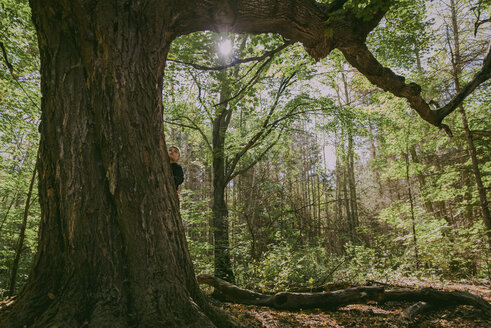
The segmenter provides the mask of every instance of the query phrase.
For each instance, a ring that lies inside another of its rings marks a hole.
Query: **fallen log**
[[[405,289],[393,290],[388,290],[384,291],[383,296],[380,302],[395,301],[416,301],[414,302],[423,301],[432,304],[438,307],[441,306],[464,305],[470,305],[482,310],[489,315],[491,315],[491,305],[485,300],[477,295],[464,291],[444,291],[431,288],[413,289],[403,288]]]
[[[213,287],[220,293],[222,300],[234,303],[272,307],[278,309],[285,309],[292,310],[312,308],[331,309],[336,309],[344,305],[366,303],[369,301],[375,301],[381,303],[392,301],[407,301],[424,302],[428,305],[416,307],[415,309],[421,307],[425,309],[434,308],[439,308],[456,305],[471,305],[483,311],[485,315],[491,316],[491,304],[479,296],[463,291],[442,291],[431,288],[415,289],[385,290],[384,286],[363,286],[339,290],[331,292],[307,293],[299,293],[281,292],[273,295],[260,293],[238,287],[225,281],[210,275],[199,275],[197,279],[199,283],[208,285]]]

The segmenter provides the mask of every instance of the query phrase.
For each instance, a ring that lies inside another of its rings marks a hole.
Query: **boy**
[[[184,179],[184,173],[182,167],[178,164],[176,163],[179,161],[180,157],[180,149],[176,146],[172,146],[168,148],[168,153],[171,165],[171,167],[176,187],[176,191],[178,191],[180,185],[183,183]]]

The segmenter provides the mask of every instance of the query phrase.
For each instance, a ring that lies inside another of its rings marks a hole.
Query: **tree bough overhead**
[[[198,287],[184,236],[163,135],[162,82],[168,49],[172,41],[181,35],[202,30],[224,31],[240,33],[278,33],[291,41],[300,42],[314,59],[324,58],[335,48],[340,49],[348,61],[376,85],[408,100],[422,118],[436,126],[478,85],[489,78],[491,62],[489,53],[481,72],[447,105],[433,111],[420,95],[420,86],[404,83],[404,79],[378,63],[366,48],[365,41],[368,33],[376,27],[389,8],[388,1],[333,1],[324,5],[311,0],[254,0],[160,1],[30,0],[33,18],[37,30],[41,61],[42,116],[39,173],[39,192],[42,212],[38,252],[27,283],[14,304],[0,312],[0,327],[76,327],[85,325],[92,327],[196,327],[233,326],[232,322],[207,304]]]

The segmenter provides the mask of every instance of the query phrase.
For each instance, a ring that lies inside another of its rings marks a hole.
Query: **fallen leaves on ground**
[[[248,305],[242,305],[226,303],[222,307],[246,327],[253,328],[298,328],[302,327],[315,328],[332,327],[343,328],[368,328],[389,327],[394,328],[401,327],[399,316],[402,310],[407,304],[392,304],[380,306],[352,305],[341,308],[337,311],[323,311],[319,309],[294,312],[276,310],[271,308]],[[446,327],[475,328],[491,327],[491,318],[485,318],[482,312],[469,306],[460,306],[423,315],[415,322],[414,327],[442,328]]]

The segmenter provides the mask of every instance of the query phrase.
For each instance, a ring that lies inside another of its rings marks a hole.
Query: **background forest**
[[[353,283],[370,280],[386,282],[411,278],[439,280],[491,279],[490,239],[486,236],[485,221],[490,222],[488,201],[491,182],[491,89],[488,81],[475,91],[456,112],[445,120],[453,131],[453,138],[420,119],[407,103],[373,86],[335,51],[325,60],[314,63],[300,46],[274,35],[245,36],[204,32],[187,35],[175,41],[170,51],[164,89],[164,119],[167,144],[179,146],[182,152],[181,164],[186,174],[180,193],[181,212],[196,273],[210,273],[248,288],[266,291],[309,289],[335,282]],[[40,213],[38,202],[35,170],[39,135],[37,129],[40,120],[39,59],[36,38],[27,1],[0,0],[0,148],[0,299],[15,294],[25,281],[35,252]],[[490,5],[487,1],[445,0],[434,1],[406,0],[387,14],[383,22],[369,37],[369,47],[379,61],[423,87],[425,98],[445,104],[479,69],[490,39]]]

